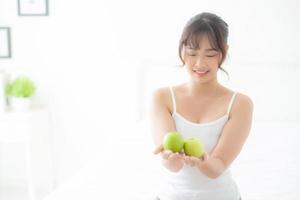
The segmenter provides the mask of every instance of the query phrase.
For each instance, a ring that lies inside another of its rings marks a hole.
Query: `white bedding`
[[[147,123],[142,123],[134,124],[127,129],[133,131],[130,138],[125,135],[117,142],[120,148],[112,148],[117,144],[112,140],[107,143],[107,150],[96,156],[75,176],[65,184],[60,187],[47,197],[46,200],[63,200],[70,199],[75,200],[90,199],[119,199],[142,200],[153,199],[155,195],[156,182],[159,178],[159,160],[157,156],[152,155],[152,141],[148,131]],[[244,200],[264,200],[268,199],[293,200],[300,199],[300,193],[297,189],[300,181],[300,157],[298,147],[300,130],[300,126],[296,123],[272,123],[254,122],[251,132],[246,144],[239,156],[231,166],[233,175],[239,187]]]

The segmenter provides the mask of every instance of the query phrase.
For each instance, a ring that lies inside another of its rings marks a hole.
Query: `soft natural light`
[[[32,101],[32,108],[26,113],[0,112],[0,199],[21,200],[110,199],[155,200],[163,167],[158,156],[153,154],[154,146],[149,126],[149,111],[151,95],[155,89],[178,84],[188,81],[189,77],[178,56],[179,39],[186,21],[199,12],[213,12],[222,17],[229,25],[229,54],[222,67],[229,73],[229,80],[224,72],[218,70],[218,81],[225,86],[250,97],[254,104],[253,122],[249,137],[237,158],[231,165],[232,173],[244,200],[300,200],[300,193],[297,188],[300,181],[298,146],[300,127],[300,97],[299,93],[300,75],[299,44],[300,26],[299,3],[293,0],[263,1],[211,1],[195,0],[177,1],[165,0],[140,1],[134,0],[125,1],[117,0],[108,1],[48,0],[48,13],[43,14],[46,1],[37,1],[34,9],[26,6],[26,12],[39,13],[41,15],[23,16],[18,9],[18,2],[28,6],[28,1],[0,0],[0,24],[1,30],[0,41],[0,80],[4,90],[4,77],[11,79],[21,74],[26,74],[36,83],[37,91]],[[11,102],[0,95],[1,107]]]

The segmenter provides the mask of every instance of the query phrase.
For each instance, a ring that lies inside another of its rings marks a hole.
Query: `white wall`
[[[34,103],[48,105],[52,114],[53,130],[52,134],[56,185],[61,184],[73,175],[101,150],[101,143],[105,143],[107,139],[126,134],[130,137],[130,133],[114,132],[114,126],[120,127],[128,122],[144,119],[148,91],[142,92],[145,81],[140,75],[145,73],[145,67],[152,68],[163,66],[170,67],[181,63],[177,55],[178,40],[184,24],[194,14],[204,11],[211,11],[222,16],[229,25],[229,34],[230,56],[226,63],[225,68],[231,76],[230,82],[223,82],[233,88],[251,95],[255,104],[255,119],[264,121],[280,120],[299,122],[299,112],[297,88],[299,81],[299,39],[300,29],[297,10],[299,6],[297,1],[250,1],[246,2],[236,1],[146,1],[82,1],[76,0],[50,1],[50,17],[20,17],[16,15],[17,1],[0,0],[0,25],[12,27],[12,39],[13,59],[0,60],[0,67],[12,72],[23,71],[31,75],[40,88]],[[148,84],[144,87],[153,88],[153,84],[160,85],[185,79],[180,72],[174,72],[174,77],[170,78],[168,73],[162,72],[161,77],[153,82],[153,76],[146,73]]]
[[[151,56],[144,62],[147,63],[146,69],[140,69],[139,72],[149,78],[143,79],[145,83],[147,79],[149,88],[172,83],[178,83],[188,78],[183,70],[177,69],[173,66],[180,63],[179,59],[176,61],[179,34],[182,30],[182,20],[186,20],[194,14],[203,11],[212,11],[220,15],[229,25],[229,56],[224,64],[224,68],[230,73],[230,79],[228,82],[224,73],[220,72],[220,82],[239,91],[247,94],[253,98],[256,108],[255,112],[257,120],[286,120],[299,121],[299,117],[300,107],[296,106],[300,96],[295,92],[299,83],[299,67],[300,67],[298,47],[300,43],[298,35],[300,31],[299,24],[300,23],[299,16],[296,12],[297,5],[296,1],[251,1],[243,2],[237,1],[215,2],[217,1],[201,2],[189,1],[182,7],[172,6],[167,16],[168,19],[174,18],[174,22],[169,26],[165,26],[165,16],[163,16],[161,22],[153,23],[160,28],[164,27],[164,33],[165,37],[158,49],[160,56],[147,53]],[[143,109],[147,100],[141,98]],[[140,117],[144,116],[144,110],[140,110]],[[162,6],[161,10],[167,10],[167,6]],[[157,80],[157,76],[165,77]],[[181,18],[179,21],[177,17]]]
[[[118,80],[119,74],[115,74],[122,62],[115,54],[114,34],[106,8],[101,4],[94,6],[93,2],[65,1],[50,1],[50,17],[20,17],[16,16],[17,1],[1,1],[1,10],[0,25],[12,27],[12,40],[13,58],[8,60],[0,60],[0,65],[10,73],[17,73],[21,71],[29,75],[37,82],[38,92],[34,104],[45,104],[50,108],[52,116],[53,132],[51,136],[53,143],[56,184],[60,184],[84,165],[91,151],[97,146],[101,146],[101,142],[105,142],[108,135],[104,130],[114,116],[106,116],[108,109],[112,108],[118,110],[119,105],[115,105],[117,94],[109,92],[119,87],[113,83]]]

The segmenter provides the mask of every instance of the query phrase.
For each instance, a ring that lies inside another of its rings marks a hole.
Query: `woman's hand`
[[[166,168],[172,172],[177,172],[181,170],[184,165],[183,158],[184,155],[183,152],[179,153],[173,153],[173,152],[169,150],[165,150],[163,149],[163,145],[159,145],[154,151],[153,153],[156,154],[160,154],[162,158],[162,163]]]
[[[183,163],[184,153],[182,152],[178,153],[178,152],[175,153],[170,150],[165,150],[164,151],[163,146],[162,144],[157,147],[156,148],[153,153],[156,154],[160,154],[163,159],[171,161],[182,161]]]
[[[201,158],[199,158],[192,156],[185,155],[183,156],[183,160],[185,164],[193,167],[195,166],[198,167],[202,164],[209,159],[209,153],[208,155],[205,151],[204,154]]]
[[[153,153],[156,154],[160,154],[163,159],[164,163],[165,166],[169,169],[174,172],[178,172],[183,166],[184,164],[187,165],[194,167],[198,167],[200,169],[203,164],[210,159],[210,157],[208,153],[204,152],[204,155],[200,158],[199,158],[192,156],[185,155],[183,151],[179,153],[173,153],[172,151],[163,149],[163,145],[159,145],[154,151]]]

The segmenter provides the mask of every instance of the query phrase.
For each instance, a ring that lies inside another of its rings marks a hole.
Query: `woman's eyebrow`
[[[210,48],[211,49],[207,49],[204,51],[218,51],[216,49]]]
[[[199,48],[193,48],[189,46],[187,46],[187,49],[190,50],[199,50]],[[206,51],[217,51],[217,49],[211,48],[207,49],[204,50]]]

